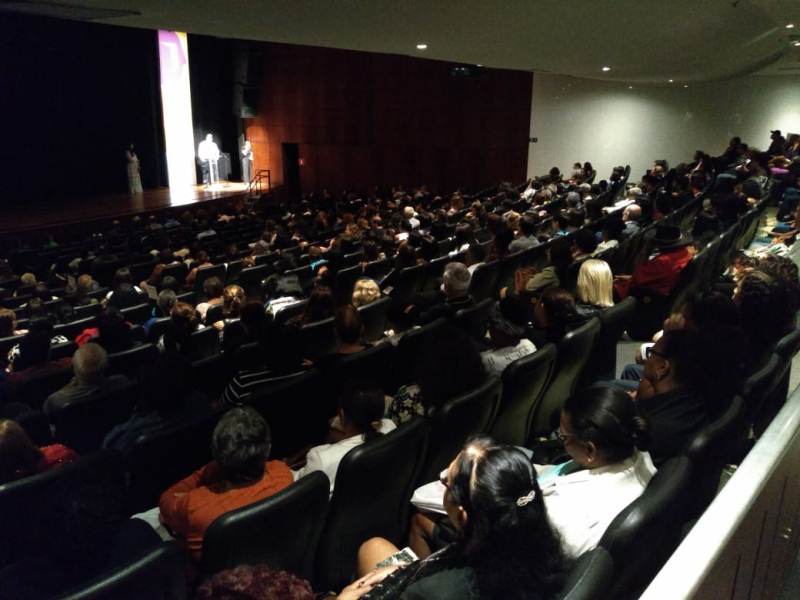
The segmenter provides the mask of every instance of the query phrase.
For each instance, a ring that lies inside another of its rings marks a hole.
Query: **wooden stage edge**
[[[243,198],[247,197],[247,186],[242,182],[222,182],[218,189],[207,190],[201,185],[196,185],[184,190],[165,188],[150,189],[135,195],[126,194],[65,198],[48,201],[36,206],[31,204],[21,205],[8,204],[0,214],[0,235],[20,234],[38,231],[46,232],[56,228],[69,228],[82,224],[105,220],[145,214],[167,208],[184,209],[192,210],[205,203]]]

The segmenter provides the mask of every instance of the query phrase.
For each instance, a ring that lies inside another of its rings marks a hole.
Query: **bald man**
[[[106,352],[100,345],[93,343],[86,343],[74,353],[72,363],[74,376],[68,384],[48,397],[44,404],[44,410],[46,414],[50,415],[72,404],[91,400],[100,394],[112,392],[128,384],[128,378],[123,375],[112,375],[107,377],[105,373],[108,363],[108,357]]]

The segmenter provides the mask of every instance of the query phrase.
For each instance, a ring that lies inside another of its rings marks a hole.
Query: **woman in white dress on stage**
[[[126,151],[127,175],[128,179],[129,193],[132,194],[139,194],[143,192],[140,175],[140,162],[134,148],[132,143]]]

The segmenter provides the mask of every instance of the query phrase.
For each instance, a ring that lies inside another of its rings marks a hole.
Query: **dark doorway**
[[[283,178],[288,198],[292,202],[301,200],[301,188],[299,166],[299,148],[297,143],[282,143],[283,174]]]

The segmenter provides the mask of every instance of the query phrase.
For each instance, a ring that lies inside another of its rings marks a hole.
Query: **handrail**
[[[734,585],[739,574],[737,564],[753,564],[751,576],[755,577],[756,569],[763,573],[759,566],[766,552],[758,556],[763,537],[755,532],[755,539],[747,535],[747,545],[738,560],[731,556],[738,550],[732,546],[738,533],[742,535],[748,524],[748,517],[760,518],[757,504],[777,470],[792,451],[797,452],[800,435],[800,387],[791,394],[780,412],[733,475],[645,591],[639,600],[660,600],[697,597],[704,585],[713,587],[721,574]],[[796,535],[790,536],[791,532],[775,531],[782,540],[797,539]],[[752,586],[753,582],[744,581],[741,585]],[[790,515],[793,523],[799,515]],[[774,573],[770,575],[783,577],[783,573]],[[779,507],[769,506],[774,513]]]
[[[261,169],[256,172],[248,185],[248,193],[251,195],[255,194],[260,195],[264,192],[264,181],[266,181],[266,190],[268,193],[271,189],[271,173],[269,169]]]

